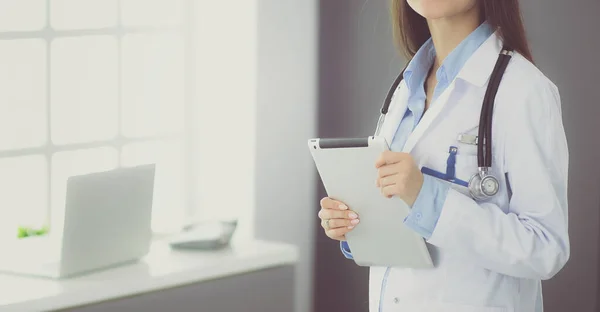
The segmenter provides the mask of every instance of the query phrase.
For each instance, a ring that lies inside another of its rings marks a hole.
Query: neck
[[[478,7],[475,6],[469,10],[458,15],[438,19],[428,20],[427,21],[435,48],[436,52],[436,57],[434,65],[436,69],[440,66],[445,58],[471,33],[480,25],[480,17]]]

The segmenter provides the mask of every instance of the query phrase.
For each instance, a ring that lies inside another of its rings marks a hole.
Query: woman
[[[370,271],[370,311],[401,311],[488,312],[497,311],[530,312],[543,310],[541,282],[554,276],[568,261],[570,249],[567,227],[567,191],[568,149],[561,118],[560,98],[556,86],[533,65],[520,16],[518,0],[392,0],[392,15],[398,44],[412,57],[395,92],[381,131],[392,151],[383,153],[375,165],[380,175],[373,187],[379,187],[384,197],[398,196],[413,208],[407,218],[397,221],[412,229],[427,241],[435,265],[433,269],[422,270],[372,267]],[[504,73],[494,101],[492,139],[492,174],[500,181],[497,195],[482,200],[473,197],[466,186],[455,181],[467,181],[478,172],[476,137],[483,98],[494,66],[504,45],[515,51]],[[326,235],[341,242],[342,252],[350,259],[352,255],[344,236],[359,224],[360,217],[343,203],[330,198],[323,198],[319,215]],[[447,172],[450,165],[456,179],[448,180],[421,172]]]

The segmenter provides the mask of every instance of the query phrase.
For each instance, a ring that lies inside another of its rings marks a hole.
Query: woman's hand
[[[414,160],[410,154],[397,152],[385,151],[376,162],[375,166],[378,170],[377,186],[381,189],[382,194],[388,198],[395,196],[399,197],[412,207],[418,196],[423,184],[423,175],[417,166]]]
[[[321,225],[325,231],[325,234],[332,239],[342,241],[346,240],[345,238],[345,234],[351,231],[355,225],[359,223],[358,215],[347,207],[344,203],[325,197],[320,201],[321,209],[318,214],[318,215],[321,220]]]

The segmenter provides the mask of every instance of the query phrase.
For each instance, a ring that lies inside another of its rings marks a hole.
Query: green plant
[[[36,229],[29,227],[19,227],[18,230],[17,236],[19,239],[34,236],[42,236],[47,234],[49,230],[47,226],[43,226],[42,228]]]

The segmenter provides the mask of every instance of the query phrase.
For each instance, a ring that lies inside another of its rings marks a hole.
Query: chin
[[[420,15],[429,20],[432,20],[446,18],[458,15],[466,12],[472,9],[476,5],[477,1],[475,0],[406,0],[411,8]]]

